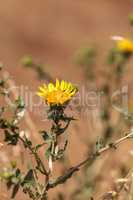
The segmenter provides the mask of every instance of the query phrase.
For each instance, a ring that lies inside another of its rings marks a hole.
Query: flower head
[[[39,88],[38,96],[42,97],[46,102],[49,105],[62,105],[66,103],[71,100],[71,98],[75,95],[77,91],[77,87],[75,86],[71,83],[64,81],[65,80],[60,81],[57,79],[56,78],[56,82],[55,84],[51,83],[47,84],[49,85],[44,84],[40,87]]]
[[[121,52],[124,53],[133,53],[133,40],[132,40],[118,36],[115,36],[111,38],[116,41],[116,49]]]

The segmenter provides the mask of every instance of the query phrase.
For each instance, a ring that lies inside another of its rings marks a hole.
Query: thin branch
[[[27,145],[28,148],[30,152],[34,155],[37,165],[38,166],[40,166],[38,169],[42,174],[48,176],[49,175],[46,169],[45,168],[45,167],[40,157],[37,152],[36,153],[30,145]],[[21,137],[19,135],[19,138],[25,146],[26,143],[25,140]]]
[[[75,166],[68,169],[64,175],[58,177],[54,180],[49,182],[46,187],[46,191],[47,191],[52,188],[56,187],[57,185],[62,184],[68,180],[68,179],[72,177],[72,176],[76,171],[80,170],[81,167],[90,162],[95,161],[96,158],[105,152],[106,152],[111,149],[114,148],[115,150],[117,146],[118,146],[125,141],[129,139],[133,138],[133,132],[130,133],[123,137],[119,139],[114,142],[109,144],[106,146],[102,148],[98,151],[93,153],[88,157],[84,160]]]
[[[111,143],[106,146],[102,148],[98,151],[95,153],[91,155],[83,161],[76,166],[74,167],[79,168],[89,162],[91,158],[92,160],[93,156],[95,158],[105,152],[109,150],[110,149],[115,148],[120,144],[124,142],[125,140],[133,138],[133,132],[132,132],[128,134],[125,134],[127,135],[119,139],[112,143]]]

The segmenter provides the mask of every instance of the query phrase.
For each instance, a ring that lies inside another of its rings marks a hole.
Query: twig
[[[126,140],[132,138],[133,138],[133,132],[132,132],[127,135],[119,139],[113,143],[108,144],[107,146],[102,148],[98,151],[92,155],[90,156],[86,159],[80,163],[76,166],[74,167],[79,168],[87,163],[89,162],[87,161],[91,161],[89,160],[93,158],[91,157],[96,157],[109,150],[110,149],[115,148],[120,144]]]
[[[113,148],[116,149],[116,147],[128,139],[133,138],[133,132],[130,133],[123,137],[119,139],[114,142],[109,144],[106,146],[102,148],[98,151],[92,154],[87,158],[75,166],[68,169],[65,174],[56,178],[56,180],[52,181],[49,182],[46,187],[46,191],[47,191],[52,188],[56,187],[57,185],[62,184],[68,180],[76,171],[80,170],[81,167],[88,163],[93,161],[99,156],[105,152]]]
[[[30,145],[27,145],[28,148],[30,152],[34,155],[37,165],[40,166],[41,166],[41,168],[39,167],[38,170],[44,175],[48,176],[49,175],[46,169],[45,168],[45,167],[42,161],[37,152],[36,153]],[[22,142],[25,146],[26,141],[25,143],[25,140],[21,137],[19,136],[19,138]]]

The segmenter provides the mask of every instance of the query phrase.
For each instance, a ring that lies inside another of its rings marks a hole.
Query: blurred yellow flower
[[[111,38],[116,41],[116,46],[117,50],[123,53],[133,53],[133,40],[132,40],[118,36],[115,36]]]
[[[55,84],[51,83],[47,84],[49,85],[44,84],[40,87],[39,88],[38,96],[42,97],[46,102],[49,105],[62,105],[71,100],[71,99],[76,93],[78,91],[76,86],[75,86],[71,83],[67,82],[63,80],[61,82],[57,79],[56,78],[56,82]]]

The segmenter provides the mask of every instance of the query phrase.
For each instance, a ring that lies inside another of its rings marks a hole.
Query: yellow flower
[[[39,88],[38,96],[42,97],[46,102],[49,105],[62,105],[71,100],[72,97],[76,94],[77,90],[77,88],[71,83],[67,82],[63,80],[61,82],[57,79],[56,78],[56,82],[55,84],[51,83],[47,84],[49,85],[44,84],[40,87]]]
[[[116,49],[121,52],[124,53],[133,53],[133,41],[129,39],[118,36],[114,36],[113,39],[116,40]]]

